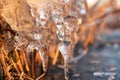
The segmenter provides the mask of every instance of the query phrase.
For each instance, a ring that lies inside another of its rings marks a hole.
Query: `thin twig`
[[[45,76],[46,72],[45,72],[40,76],[35,80],[40,80]]]

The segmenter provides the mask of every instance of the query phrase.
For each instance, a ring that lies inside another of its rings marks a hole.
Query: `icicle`
[[[69,76],[68,75],[68,64],[69,56],[70,42],[69,41],[65,41],[59,44],[59,49],[63,57],[64,61],[64,69],[65,79],[68,80]]]
[[[29,44],[27,48],[27,52],[26,50],[27,53],[33,52],[34,49],[38,51],[40,55],[42,62],[42,64],[44,72],[48,71],[47,70],[48,60],[48,56],[46,47],[37,42],[32,42],[34,43]]]
[[[42,47],[40,51],[40,49],[38,50],[42,61],[43,71],[46,72],[47,70],[48,60],[48,56],[47,51],[45,47]]]

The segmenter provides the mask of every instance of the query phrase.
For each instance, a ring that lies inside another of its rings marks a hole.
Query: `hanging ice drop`
[[[65,41],[61,43],[60,42],[59,49],[63,57],[64,61],[64,69],[65,79],[68,80],[68,66],[69,54],[69,50],[70,42],[69,41]]]
[[[45,25],[49,19],[49,14],[48,16],[49,12],[46,10],[40,10],[39,14],[40,18],[40,22],[42,26],[46,26]]]

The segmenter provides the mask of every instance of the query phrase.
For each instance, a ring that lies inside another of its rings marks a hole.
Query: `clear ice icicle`
[[[59,49],[63,57],[64,61],[64,69],[65,79],[68,80],[69,76],[68,75],[68,66],[69,54],[70,42],[69,41],[65,41],[59,44]]]

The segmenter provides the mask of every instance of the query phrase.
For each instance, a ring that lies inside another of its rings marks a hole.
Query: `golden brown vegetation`
[[[32,51],[28,53],[26,48],[18,50],[17,47],[14,47],[15,40],[15,36],[18,32],[14,30],[11,27],[11,22],[7,22],[1,14],[2,14],[1,9],[0,12],[0,77],[6,80],[35,80],[33,79],[40,80],[44,79],[44,77],[46,73],[48,66],[48,64],[53,65],[57,65],[56,63],[58,62],[62,64],[63,64],[63,62],[64,56],[59,53],[63,53],[59,50],[59,46],[61,46],[57,43],[63,42],[65,42],[58,39],[57,32],[58,30],[56,26],[57,25],[53,19],[48,20],[46,25],[44,25],[49,27],[47,28],[39,27],[41,33],[43,33],[44,38],[41,42],[43,43],[41,44],[47,44],[47,47],[46,45],[42,46],[41,51],[40,53],[39,50],[35,49],[31,50]],[[73,6],[77,3],[75,3],[75,0],[72,1],[64,6],[64,14],[62,14],[62,17],[67,18],[71,17],[77,21],[71,21],[72,24],[74,22],[75,27],[74,32],[73,30],[69,36],[67,33],[64,34],[68,36],[64,38],[70,38],[71,42],[70,47],[71,51],[70,52],[69,57],[74,59],[73,52],[74,46],[77,42],[81,42],[84,44],[81,46],[86,48],[84,49],[88,51],[88,45],[90,44],[94,44],[95,40],[96,31],[104,29],[109,22],[107,22],[107,19],[109,15],[115,15],[120,12],[117,6],[117,9],[115,6],[114,0],[112,0],[106,4],[101,7],[96,9],[96,7],[99,2],[96,3],[93,7],[89,9],[86,0],[82,1],[85,6],[86,14],[84,14],[84,15],[77,12],[76,12],[78,16],[73,16],[69,15],[70,9],[71,11],[73,10],[74,11],[76,7]],[[57,3],[59,7],[60,6],[62,5]],[[26,6],[25,4],[22,8],[22,9]],[[42,52],[44,54],[39,54]],[[21,3],[19,6],[22,5]],[[58,2],[56,0],[54,1]],[[32,21],[34,19],[33,17]],[[67,66],[66,64],[65,68]],[[20,8],[21,10],[21,7],[19,7]],[[69,23],[69,18],[68,20]],[[67,20],[65,20],[66,21],[67,23]],[[68,61],[67,64],[69,63]]]

